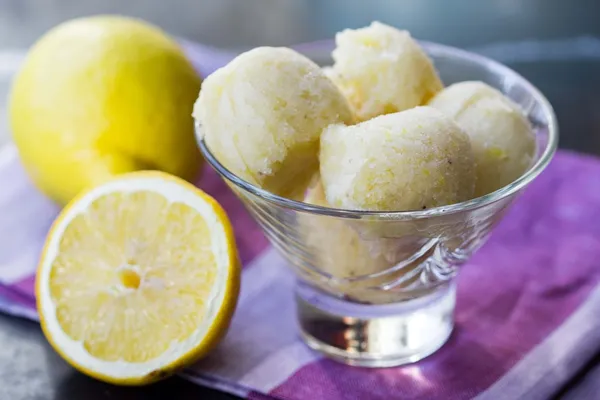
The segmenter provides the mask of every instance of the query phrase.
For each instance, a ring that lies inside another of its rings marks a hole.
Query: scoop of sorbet
[[[400,111],[425,104],[430,98],[444,88],[430,59],[407,31],[402,31],[375,21],[370,26],[355,30],[344,30],[336,35],[336,48],[332,54],[335,64],[330,68],[326,69],[326,73],[340,88],[350,102],[360,120],[366,120],[379,115]]]
[[[194,111],[194,116],[200,127],[200,134],[215,157],[232,172],[247,181],[275,194],[293,198],[302,193],[311,178],[318,170],[319,138],[323,129],[333,123],[352,123],[354,118],[348,102],[337,88],[312,61],[290,49],[262,47],[243,53],[228,64],[211,75],[204,81]]]
[[[512,182],[520,176],[531,166],[536,147],[535,136],[527,119],[519,107],[500,92],[484,83],[471,81],[458,83],[448,87],[433,98],[429,105],[441,111],[452,118],[463,128],[470,138],[476,163],[477,182],[475,192],[475,196],[481,196],[494,191]]]
[[[320,161],[320,172],[327,200],[332,207],[356,210],[381,211],[398,211],[419,210],[461,202],[472,198],[475,182],[475,166],[469,138],[452,119],[431,107],[419,107],[405,111],[377,117],[371,120],[352,126],[338,124],[327,127],[321,138]]]

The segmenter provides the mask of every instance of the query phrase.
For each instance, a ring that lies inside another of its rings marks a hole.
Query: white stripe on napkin
[[[0,297],[0,309],[4,313],[14,316],[28,319],[36,321],[39,321],[39,317],[36,309],[27,307],[16,303],[11,300]]]
[[[0,170],[7,166],[11,163],[15,162],[18,156],[17,148],[13,143],[9,142],[10,143],[5,144],[0,147]]]
[[[589,356],[600,349],[600,329],[598,316],[600,315],[600,284],[593,291],[582,305],[558,328],[540,344],[531,351],[508,372],[485,391],[475,398],[479,400],[525,399],[532,400],[538,399],[542,400],[551,397],[557,388],[553,382],[566,382],[589,360]]]
[[[34,274],[39,258],[39,248],[38,244],[28,246],[23,243],[19,243],[19,247],[12,247],[20,250],[14,254],[9,255],[8,260],[4,260],[4,255],[0,255],[0,283],[7,285],[15,283]]]
[[[0,283],[11,284],[34,274],[42,245],[48,229],[58,212],[58,208],[48,199],[34,189],[19,163],[16,149],[13,143],[0,147],[0,182],[4,183],[0,190],[0,209],[9,210],[0,214],[0,239],[2,243],[2,253],[0,253]]]
[[[241,386],[250,387],[257,391],[267,392],[282,383],[301,367],[317,359],[317,356],[307,349],[298,337],[294,301],[294,277],[283,259],[273,248],[269,248],[248,266],[243,274],[240,301],[230,329],[230,333],[214,352],[187,371],[187,377],[197,376],[210,378],[218,376],[221,380],[236,382]]]
[[[245,386],[256,388],[265,393],[269,392],[281,384],[302,367],[318,359],[318,356],[305,345],[302,341],[298,340],[292,344],[278,351],[270,356],[246,375],[240,379],[239,383]]]

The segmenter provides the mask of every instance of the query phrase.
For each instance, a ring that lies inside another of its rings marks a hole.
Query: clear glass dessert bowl
[[[548,165],[557,147],[558,133],[555,115],[549,102],[534,86],[511,69],[487,58],[458,49],[431,43],[421,43],[433,60],[445,85],[467,80],[480,80],[498,89],[520,105],[534,128],[537,142],[535,161],[528,171],[512,183],[490,194],[461,203],[424,210],[401,212],[366,212],[327,208],[282,198],[256,187],[233,174],[215,158],[202,139],[198,144],[207,161],[222,177],[242,201],[261,227],[272,244],[288,262],[297,278],[295,290],[299,333],[310,347],[346,364],[370,367],[387,367],[413,362],[431,354],[441,347],[452,334],[455,303],[455,278],[461,267],[486,240],[494,227],[517,197]],[[326,64],[333,45],[330,41],[296,48],[321,64]]]

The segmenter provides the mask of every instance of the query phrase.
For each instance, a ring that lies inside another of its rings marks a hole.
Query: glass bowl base
[[[412,363],[431,355],[446,343],[453,330],[453,315],[456,294],[454,284],[423,297],[395,304],[375,305],[364,305],[338,299],[312,288],[305,284],[299,282],[296,292],[296,304],[301,336],[309,347],[336,361],[355,366],[377,368],[397,366]]]

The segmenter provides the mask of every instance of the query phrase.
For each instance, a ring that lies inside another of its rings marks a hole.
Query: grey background
[[[0,0],[0,47],[28,46],[40,35],[58,23],[73,17],[102,13],[118,13],[140,17],[157,24],[170,32],[220,47],[240,47],[261,45],[287,45],[299,42],[331,37],[337,30],[364,25],[375,19],[409,29],[416,37],[461,46],[479,45],[499,40],[520,40],[524,38],[559,38],[600,32],[598,21],[598,2],[590,0],[561,1],[555,0],[294,0],[107,0]]]
[[[237,50],[259,45],[287,45],[331,37],[339,29],[366,25],[375,19],[410,30],[415,37],[471,49],[505,62],[526,76],[546,94],[556,109],[561,130],[561,147],[600,155],[600,1],[584,0],[249,0],[0,0],[0,55],[30,46],[40,35],[58,23],[74,17],[102,13],[115,13],[141,17],[158,25],[173,34],[210,45]],[[177,378],[143,389],[117,388],[94,381],[72,370],[46,344],[37,324],[0,315],[0,399],[163,399],[230,398],[225,395],[203,389]],[[596,356],[557,396],[568,394],[568,398],[589,398],[583,393],[598,393],[592,383],[599,374],[593,372],[600,358]],[[6,123],[2,110],[6,84],[0,80],[0,127]],[[0,57],[0,72],[9,62]]]

